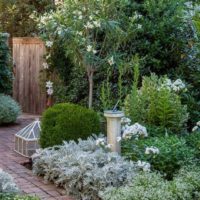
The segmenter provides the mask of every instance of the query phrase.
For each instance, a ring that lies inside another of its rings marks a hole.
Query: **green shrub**
[[[199,167],[188,167],[181,169],[173,181],[167,181],[162,178],[160,174],[152,173],[143,173],[136,175],[133,179],[131,184],[120,188],[107,188],[107,191],[101,192],[101,196],[103,200],[119,200],[117,199],[124,200],[165,200],[163,199],[170,200],[198,200],[200,197],[200,182]]]
[[[7,95],[0,94],[0,124],[3,124],[15,122],[18,116],[20,115],[21,111],[20,106],[9,96],[5,96]]]
[[[25,196],[11,194],[7,193],[0,193],[0,200],[41,200],[39,198],[30,196],[27,196],[23,195]]]
[[[0,93],[3,93],[10,94],[12,90],[12,74],[10,66],[10,53],[8,45],[8,40],[9,34],[5,33],[0,33]]]
[[[191,133],[186,136],[186,141],[187,145],[194,149],[194,150],[196,153],[197,158],[199,159],[200,157],[199,158],[200,154],[200,131],[195,132]]]
[[[184,165],[189,161],[194,159],[194,150],[186,145],[186,142],[184,138],[179,138],[176,136],[170,136],[166,137],[155,137],[146,139],[134,140],[123,140],[122,145],[122,154],[128,158],[134,160],[132,161],[137,161],[139,160],[149,162],[151,165],[151,169],[154,171],[158,171],[162,173],[168,179],[174,178],[173,177],[175,172],[176,172]],[[145,151],[147,147],[154,147],[158,148],[159,152],[158,154],[152,154],[154,153],[146,154],[145,155]]]
[[[142,85],[140,89],[138,89],[138,78],[139,74],[138,69],[135,69],[135,79],[131,93],[127,98],[125,103],[126,113],[131,119],[133,123],[138,122],[142,124],[159,126],[160,127],[168,129],[176,133],[178,133],[185,128],[185,124],[188,119],[187,106],[182,105],[180,97],[178,94],[181,90],[184,85],[181,85],[177,87],[173,85],[173,82],[165,77],[160,78],[154,74],[149,77],[143,77]],[[176,89],[179,91],[174,91]],[[183,84],[181,81],[180,79],[181,84]]]
[[[94,133],[99,133],[100,131],[100,122],[99,117],[96,112],[93,111],[78,105],[66,103],[62,103],[64,104],[57,104],[45,111],[42,118],[42,124],[41,128],[42,128],[40,141],[42,148],[60,144],[65,140],[69,141],[70,140],[76,140],[76,141],[80,138],[85,139]]]

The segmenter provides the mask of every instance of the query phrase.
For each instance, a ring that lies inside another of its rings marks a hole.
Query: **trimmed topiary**
[[[57,104],[45,111],[42,118],[41,130],[42,128],[41,134],[40,143],[43,148],[49,147],[52,146],[62,144],[64,140],[66,141],[73,140],[77,141],[79,138],[84,139],[88,138],[88,136],[90,136],[94,133],[99,133],[100,131],[100,120],[98,115],[95,111],[85,108],[81,106],[68,103],[63,103],[61,104]]]
[[[19,107],[18,103],[9,96],[8,96],[1,94],[0,95],[0,124],[5,124],[15,122],[17,118],[21,112],[20,105]]]

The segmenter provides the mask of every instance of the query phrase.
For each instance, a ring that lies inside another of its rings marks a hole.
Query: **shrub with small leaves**
[[[42,122],[41,129],[42,127],[40,142],[41,146],[44,148],[56,145],[59,145],[63,143],[63,140],[69,141],[70,140],[76,140],[76,142],[79,138],[84,139],[85,139],[95,133],[99,133],[100,131],[100,122],[98,114],[94,111],[78,105],[67,103],[63,103],[61,104],[57,104],[45,111],[42,118]]]
[[[11,96],[5,96],[7,95],[0,94],[0,124],[5,124],[15,122],[18,116],[20,115],[21,111],[20,107],[17,102],[10,97]]]
[[[88,140],[79,140],[78,144],[73,141],[68,142],[64,142],[64,145],[60,146],[56,146],[42,150],[33,155],[33,173],[39,175],[43,175],[45,180],[51,181],[60,186],[64,187],[68,193],[76,194],[78,199],[96,200],[99,199],[98,193],[99,191],[111,186],[117,187],[121,186],[129,181],[135,175],[136,167],[132,162],[126,161],[116,153],[111,153],[95,144],[97,138],[88,138]]]

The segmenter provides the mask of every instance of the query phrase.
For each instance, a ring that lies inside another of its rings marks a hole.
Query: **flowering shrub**
[[[157,171],[161,172],[167,179],[171,179],[174,175],[174,173],[178,171],[182,165],[184,165],[189,162],[193,160],[195,156],[194,153],[195,153],[194,149],[187,146],[184,138],[179,138],[176,136],[169,136],[167,137],[155,137],[143,139],[135,140],[136,139],[128,140],[122,140],[122,155],[134,161],[137,161],[150,163],[150,167],[149,165],[150,170]],[[143,170],[146,171],[148,170]]]
[[[152,173],[143,173],[136,175],[133,179],[131,184],[120,188],[108,188],[103,193],[102,191],[101,196],[103,200],[119,200],[117,199],[124,200],[161,200],[165,199],[170,200],[195,200],[199,199],[200,195],[200,182],[199,167],[184,167],[176,176],[173,181],[168,181],[164,180],[160,174]]]
[[[76,141],[80,138],[85,139],[90,136],[94,133],[99,133],[100,131],[100,123],[98,114],[95,111],[87,109],[87,108],[73,104],[64,103],[62,104],[57,104],[50,108],[46,110],[43,114],[41,126],[41,132],[40,143],[43,148],[51,146],[58,145],[63,143],[63,140],[76,140]]]
[[[20,115],[21,111],[20,107],[17,102],[13,101],[15,100],[10,97],[11,96],[5,96],[7,95],[0,94],[0,124],[3,124],[15,122],[18,116]]]
[[[127,1],[122,1],[116,0],[112,1],[112,7],[110,2],[89,0],[83,2],[67,0],[56,10],[45,14],[39,19],[39,28],[41,31],[41,37],[45,40],[49,55],[51,56],[51,49],[56,41],[57,40],[61,40],[63,44],[66,57],[70,59],[72,64],[85,69],[89,84],[89,107],[91,107],[93,99],[94,75],[99,68],[113,66],[121,56],[120,48],[122,47],[127,36],[126,31],[135,30],[132,34],[140,29],[133,25],[134,19],[130,20],[123,10],[127,5]]]
[[[77,143],[73,142],[75,141],[66,142],[61,146],[57,146],[38,151],[33,157],[33,171],[35,174],[44,176],[44,179],[54,182],[55,184],[63,187],[70,193],[74,194],[78,196],[77,198],[92,200],[99,199],[98,192],[110,186],[118,187],[128,182],[135,174],[135,170],[136,166],[132,162],[126,161],[116,153],[110,153],[96,144],[97,138],[90,138],[87,140],[81,140]]]
[[[154,73],[149,77],[143,77],[142,85],[139,89],[137,88],[138,82],[137,84],[138,77],[135,78],[135,82],[133,84],[133,88],[131,93],[126,99],[125,106],[127,115],[129,116],[133,122],[137,122],[142,123],[148,126],[154,125],[168,130],[173,132],[178,133],[185,128],[186,123],[188,119],[187,107],[181,103],[181,99],[177,92],[180,92],[185,86],[183,82],[179,80],[173,82],[165,77],[159,78]],[[140,76],[137,73],[136,76]]]
[[[14,182],[13,178],[7,173],[5,172],[0,168],[0,193],[15,193],[19,192],[19,190]]]

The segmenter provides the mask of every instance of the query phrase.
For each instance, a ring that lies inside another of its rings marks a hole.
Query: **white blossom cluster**
[[[148,172],[152,169],[150,169],[151,167],[150,163],[149,163],[142,161],[139,160],[137,163],[137,166],[141,169],[146,172]]]
[[[132,126],[126,125],[124,130],[122,136],[124,139],[132,139],[130,138],[135,137],[137,140],[140,136],[144,137],[148,137],[148,133],[147,132],[146,127],[143,126],[138,123],[134,123],[136,124],[130,125]]]
[[[47,93],[50,97],[53,93],[53,82],[49,81],[46,82]]]
[[[145,154],[159,154],[160,153],[158,148],[156,147],[150,146],[152,147],[146,147],[145,152]]]
[[[173,82],[171,79],[166,78],[164,81],[164,82],[161,86],[162,89],[163,87],[173,91],[176,92],[182,91],[187,88],[186,87],[186,86],[181,79],[177,79],[177,80]]]
[[[193,127],[192,132],[194,132],[198,130],[199,128],[200,130],[200,121],[199,121],[195,124],[197,125]]]
[[[15,193],[19,192],[19,190],[14,182],[13,178],[7,173],[5,172],[0,168],[0,193]]]
[[[97,138],[96,143],[96,145],[102,147],[110,149],[111,148],[111,144],[107,144],[106,139],[107,138]]]

